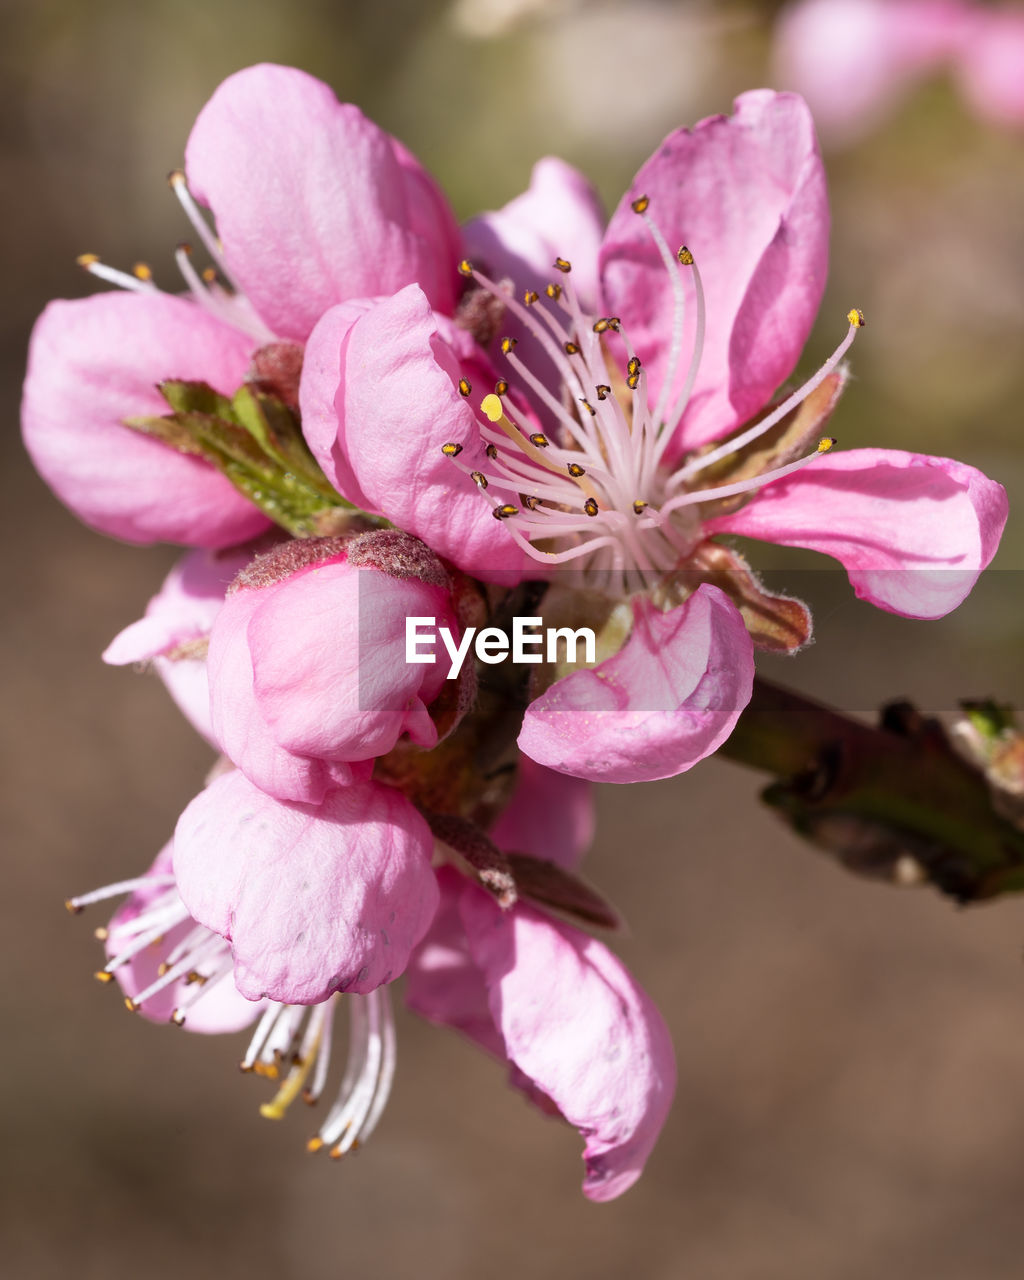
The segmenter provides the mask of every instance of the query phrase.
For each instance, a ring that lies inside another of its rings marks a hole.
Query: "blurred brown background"
[[[445,184],[461,216],[502,203],[524,187],[533,158],[557,152],[591,173],[610,205],[667,129],[728,107],[734,93],[768,81],[772,6],[471,0],[162,0],[4,1],[0,113],[4,201],[3,337],[4,723],[3,1061],[0,1268],[19,1280],[200,1276],[502,1278],[845,1280],[857,1277],[1011,1280],[1024,1254],[1024,907],[1012,901],[959,913],[938,898],[857,881],[777,827],[757,805],[758,777],[714,760],[673,782],[601,793],[601,832],[588,868],[632,925],[620,950],[664,1010],[676,1040],[681,1075],[674,1112],[642,1182],[619,1203],[592,1207],[580,1197],[579,1139],[506,1091],[500,1071],[453,1037],[402,1016],[397,1091],[368,1150],[338,1169],[303,1154],[311,1117],[301,1113],[276,1126],[257,1117],[265,1086],[234,1071],[243,1046],[144,1024],[92,980],[103,908],[71,921],[63,897],[143,870],[200,784],[209,759],[153,678],[103,667],[98,654],[116,631],[139,614],[175,557],[171,549],[131,550],[83,530],[48,494],[21,453],[16,417],[27,330],[48,297],[88,291],[73,258],[88,249],[121,266],[145,257],[166,282],[183,225],[163,178],[180,157],[194,115],[223,75],[259,59],[295,63],[321,76],[410,145]],[[827,155],[834,203],[832,287],[807,362],[835,345],[847,307],[862,306],[870,321],[854,353],[855,380],[834,427],[843,444],[876,444],[955,454],[1024,491],[1020,435],[1024,322],[1024,137],[976,124],[942,81],[927,85],[869,140]],[[954,617],[934,625],[884,617],[855,602],[840,572],[801,577],[799,587],[818,605],[818,645],[770,674],[863,711],[900,694],[942,711],[966,695],[1024,700],[1021,523],[1011,523],[997,571]]]

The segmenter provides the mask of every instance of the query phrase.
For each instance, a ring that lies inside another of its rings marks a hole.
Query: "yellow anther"
[[[318,1152],[323,1148],[324,1144],[323,1140],[318,1137],[314,1137],[307,1142],[306,1147],[307,1152],[312,1153]]]
[[[567,468],[568,473],[573,479],[578,479],[586,474],[585,469],[577,463],[568,463]]]
[[[538,497],[526,494],[520,494],[520,499],[522,503],[528,510],[533,511],[537,509],[540,501]]]
[[[545,289],[545,292],[548,297],[554,300],[558,300],[560,298],[562,290],[560,285],[552,282],[547,285]]]
[[[539,294],[533,290],[526,290],[523,299],[525,305],[530,306],[536,303],[539,298]]]
[[[217,282],[218,276],[216,269],[211,266],[204,268],[201,274],[201,278],[206,284],[211,285]]]
[[[606,384],[600,384],[595,387],[599,401],[604,401],[611,393],[611,387]]]
[[[480,405],[481,410],[491,422],[498,422],[504,415],[504,410],[499,395],[492,393],[484,397]]]
[[[494,389],[494,394],[500,397],[506,395],[509,389],[509,385],[508,382],[502,379],[497,382]]]
[[[694,264],[694,256],[687,246],[684,245],[679,248],[676,255],[680,264],[687,266]]]
[[[446,457],[453,458],[458,456],[463,450],[463,446],[456,442],[446,442],[441,447],[441,451]]]
[[[504,504],[493,509],[493,514],[496,519],[501,520],[507,519],[518,514],[518,508],[512,504]]]
[[[472,388],[470,382],[464,377],[459,379],[458,386],[459,392],[463,397],[467,397],[471,394]]]
[[[171,1024],[180,1027],[185,1026],[186,1016],[182,1010],[175,1008],[172,1012],[170,1019]]]
[[[86,269],[100,262],[99,256],[93,253],[84,253],[77,256],[76,260],[76,264],[82,268]]]
[[[599,512],[598,502],[592,497],[588,497],[584,505],[584,512],[590,517],[596,517]]]
[[[458,265],[458,273],[466,277],[471,277],[473,273],[473,265],[466,259],[462,259]]]
[[[851,309],[847,315],[847,319],[850,324],[856,327],[864,327],[866,323],[864,313],[858,309]]]
[[[132,270],[133,275],[141,281],[148,282],[152,280],[152,270],[147,264],[143,262],[138,262],[133,265]]]
[[[580,402],[584,407],[592,416],[596,416],[596,409],[592,406],[588,400],[584,398],[580,398]]]
[[[186,179],[185,173],[179,169],[173,169],[167,176],[167,181],[172,188],[185,183]]]
[[[491,442],[488,442],[485,447],[485,453],[490,460],[496,460],[498,456],[498,451],[496,445]]]
[[[98,941],[105,942],[109,936],[109,931],[105,926],[100,926],[94,930],[93,935]]]
[[[502,339],[500,346],[502,353],[508,355],[518,344],[518,339],[507,336]]]
[[[817,452],[821,454],[829,452],[837,443],[836,437],[824,437],[818,441]]]
[[[469,474],[476,484],[482,489],[486,489],[488,486],[488,480],[480,471],[473,471]]]
[[[639,371],[636,372],[629,375],[626,380],[629,389],[635,391],[638,387],[640,376]]]
[[[628,362],[627,369],[628,374],[633,375],[639,373],[642,364],[637,356],[631,356]]]
[[[648,196],[644,195],[635,200],[631,203],[631,207],[634,212],[638,214],[643,214],[649,208],[650,200]]]
[[[69,913],[74,915],[81,914],[84,909],[83,905],[76,904],[72,899],[66,899],[64,904],[66,909]]]
[[[571,271],[571,263],[567,260],[561,257],[556,257],[553,266],[565,275]]]
[[[549,442],[546,437],[541,433],[534,433],[529,436],[530,442],[537,447],[541,448],[545,448],[549,447]]]
[[[169,970],[171,966],[165,961],[159,964],[157,971],[158,976],[164,976]]]
[[[566,341],[563,345],[565,351],[567,355],[572,355],[579,354],[580,350],[579,346],[575,343],[571,341]]]
[[[94,978],[100,982],[106,984],[114,980],[114,974],[105,970],[101,970],[94,973]]]
[[[140,1006],[133,998],[125,996],[124,1003],[129,1012],[135,1013],[139,1011]]]
[[[633,501],[632,506],[635,514],[639,516],[649,505],[647,501],[639,499]]]

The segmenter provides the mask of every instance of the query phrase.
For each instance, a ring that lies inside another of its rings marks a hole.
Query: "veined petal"
[[[492,1018],[503,1036],[507,1057],[533,1087],[552,1100],[564,1117],[581,1131],[586,1140],[584,1194],[595,1202],[613,1199],[627,1190],[639,1177],[669,1111],[675,1087],[675,1062],[669,1032],[653,1003],[619,960],[597,940],[520,904],[503,913],[486,893],[469,887],[459,901],[471,956],[484,975]]]
[[[193,194],[213,211],[228,268],[261,317],[280,336],[303,342],[323,312],[346,299],[389,293],[417,280],[435,307],[450,312],[454,303],[458,233],[434,184],[407,152],[352,105],[339,103],[328,86],[299,70],[267,64],[243,69],[223,82],[197,118],[186,151],[186,167]]]
[[[653,780],[680,774],[714,751],[728,736],[750,697],[754,672],[751,641],[738,611],[720,589],[704,584],[682,605],[663,614],[642,597],[635,600],[633,631],[622,650],[593,669],[577,671],[555,683],[528,707],[518,741],[520,750],[548,768],[595,781],[622,783]]]
[[[757,411],[793,370],[812,326],[826,281],[829,220],[824,173],[808,108],[798,96],[761,90],[739,96],[733,117],[716,116],[670,135],[639,173],[612,218],[601,253],[602,280],[606,310],[621,317],[656,393],[664,375],[673,338],[672,296],[665,284],[665,267],[644,222],[631,210],[631,202],[644,195],[650,198],[650,215],[673,249],[686,243],[700,268],[706,296],[707,326],[701,362],[687,410],[666,458],[670,463],[685,450],[726,434]],[[695,305],[688,305],[674,389],[683,385],[695,336]]]
[[[164,294],[111,293],[50,304],[36,323],[31,342],[22,410],[24,442],[39,472],[56,493],[84,522],[103,532],[136,544],[166,541],[201,547],[219,547],[242,542],[266,528],[269,521],[222,475],[199,457],[185,455],[124,425],[125,418],[165,415],[170,409],[155,387],[166,379],[203,380],[223,394],[232,394],[246,377],[253,341],[182,298]]]
[[[430,862],[433,840],[425,822],[400,792],[368,781],[332,791],[320,806],[281,803],[259,791],[238,771],[218,778],[184,810],[175,833],[174,868],[181,895],[194,918],[233,943],[237,988],[250,1000],[266,996],[285,1003],[316,1003],[335,991],[366,993],[399,975],[437,910],[438,890]]]
[[[474,483],[442,454],[442,445],[450,441],[464,446],[463,459],[486,459],[474,412],[457,388],[474,347],[468,337],[433,313],[421,288],[412,285],[389,298],[379,300],[355,318],[351,309],[328,313],[311,336],[301,390],[304,430],[315,457],[342,494],[372,513],[380,514],[468,572],[483,578],[522,568],[526,557],[499,521],[492,518]],[[462,342],[466,349],[459,353],[450,344]]]
[[[960,604],[996,551],[1007,516],[1007,500],[1004,488],[972,467],[949,459],[893,450],[857,449],[822,456],[811,466],[766,487],[746,507],[708,522],[708,532],[730,532],[781,544],[805,547],[836,557],[847,570],[857,595],[891,612],[919,618],[940,618]]]

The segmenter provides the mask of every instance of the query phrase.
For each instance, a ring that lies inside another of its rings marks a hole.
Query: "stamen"
[[[240,292],[234,282],[225,262],[220,241],[214,234],[188,188],[185,174],[180,170],[174,170],[168,176],[168,182],[187,216],[222,275],[236,292]]]
[[[94,254],[81,254],[76,260],[77,264],[93,276],[131,292],[150,294],[158,291],[150,276],[144,277],[129,274],[106,265]]]
[[[661,507],[659,514],[662,518],[680,507],[703,502],[709,502],[747,492],[760,488],[800,469],[812,462],[821,454],[829,451],[836,443],[835,437],[823,437],[812,452],[803,458],[768,472],[736,482],[717,487],[685,493],[672,499]]]

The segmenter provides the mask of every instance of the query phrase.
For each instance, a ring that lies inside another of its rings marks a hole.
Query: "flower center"
[[[740,481],[703,488],[693,480],[700,471],[739,451],[780,422],[837,367],[864,321],[861,312],[851,310],[846,338],[816,374],[761,421],[712,450],[688,458],[673,471],[665,463],[665,452],[686,410],[701,363],[706,320],[704,290],[695,257],[685,245],[674,254],[648,212],[650,201],[642,196],[632,207],[643,219],[664,264],[672,295],[672,332],[658,398],[651,401],[647,374],[619,317],[585,315],[569,279],[572,264],[560,257],[553,263],[563,280],[545,286],[546,304],[532,288],[517,300],[507,283],[496,284],[464,260],[459,271],[503,303],[537,341],[554,367],[561,395],[555,395],[515,353],[516,338],[503,338],[500,350],[524,387],[557,423],[557,439],[529,428],[508,397],[509,383],[503,380],[481,401],[483,454],[472,466],[459,459],[464,447],[451,441],[441,451],[474,480],[516,541],[535,559],[552,566],[579,560],[589,586],[617,596],[649,590],[690,556],[702,539],[700,505],[751,492],[808,464],[836,442],[823,438],[803,457]],[[686,307],[695,307],[694,340],[689,354],[682,349]],[[607,344],[612,334],[621,345],[625,363],[617,367]],[[687,353],[686,374],[673,404],[668,401]],[[472,389],[463,378],[459,389],[468,396]]]

